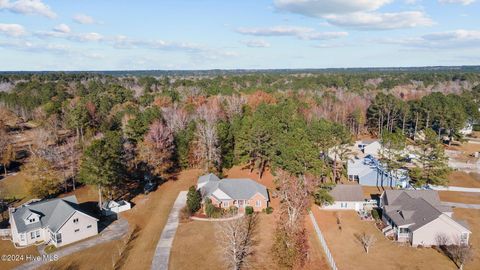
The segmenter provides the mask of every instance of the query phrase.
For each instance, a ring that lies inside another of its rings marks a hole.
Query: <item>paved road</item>
[[[458,208],[476,209],[480,209],[480,204],[468,204],[462,203],[446,202],[442,202],[442,204],[448,206]]]
[[[111,224],[98,236],[91,239],[68,246],[50,254],[51,258],[54,256],[58,256],[60,258],[71,254],[91,247],[99,244],[113,240],[119,239],[123,236],[128,233],[128,222],[124,219],[120,219]],[[48,260],[37,260],[39,261],[34,261],[21,265],[14,269],[19,270],[31,270],[39,268],[40,266],[49,262]]]
[[[168,270],[169,262],[170,250],[171,250],[174,238],[179,222],[179,212],[186,204],[187,195],[187,191],[181,191],[176,199],[168,217],[167,222],[163,230],[156,248],[151,267],[152,270]]]
[[[438,186],[430,185],[429,187],[434,190],[443,191],[447,191],[466,192],[476,192],[480,193],[480,188],[471,188],[452,186],[447,186],[449,187],[442,186]]]

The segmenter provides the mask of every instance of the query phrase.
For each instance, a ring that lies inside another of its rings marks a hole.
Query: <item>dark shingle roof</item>
[[[359,185],[337,185],[329,192],[335,201],[363,201],[364,199],[362,187]]]

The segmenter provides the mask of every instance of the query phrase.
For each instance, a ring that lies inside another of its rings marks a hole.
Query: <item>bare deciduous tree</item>
[[[463,270],[464,264],[471,260],[473,255],[473,252],[471,246],[467,244],[455,243],[457,244],[448,246],[448,248],[450,255],[451,259],[455,262],[459,270]]]
[[[188,115],[186,111],[178,106],[178,103],[174,103],[172,107],[163,107],[162,110],[162,115],[168,127],[175,133],[184,129],[185,129],[188,123]]]
[[[257,216],[254,214],[243,216],[243,217],[218,223],[217,235],[217,239],[222,252],[223,258],[228,268],[234,270],[247,269],[249,266],[249,259],[253,252],[255,244],[255,237],[257,222]]]
[[[143,141],[138,146],[138,159],[141,161],[146,163],[152,170],[155,175],[159,176],[167,172],[172,166],[172,157],[174,148],[173,139],[173,134],[169,128],[159,121],[155,121],[151,126]]]
[[[310,197],[309,195],[312,190],[309,183],[314,183],[311,181],[305,181],[292,175],[287,172],[280,170],[277,175],[278,175],[277,181],[278,191],[278,195],[282,203],[282,209],[280,210],[285,212],[287,217],[287,225],[291,227],[295,225],[299,219],[300,219],[305,215],[307,207],[310,203]]]
[[[369,234],[363,233],[360,238],[360,240],[367,254],[369,253],[369,250],[372,245],[376,242],[376,239],[374,235],[373,234]]]
[[[242,113],[243,106],[248,102],[244,96],[236,95],[232,95],[230,96],[222,96],[221,98],[225,103],[225,111],[228,119],[230,120],[234,118],[235,116],[243,114]]]
[[[200,106],[197,110],[197,127],[195,136],[196,138],[195,145],[196,147],[194,151],[197,161],[204,164],[205,171],[207,171],[213,167],[219,165],[220,161],[220,152],[216,124],[220,115],[220,107],[218,102],[211,102]]]

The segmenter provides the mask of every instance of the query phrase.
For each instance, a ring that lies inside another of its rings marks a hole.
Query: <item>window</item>
[[[259,207],[261,206],[261,201],[259,200],[256,201],[256,206]]]
[[[229,206],[229,202],[227,201],[223,204],[227,207]]]
[[[468,242],[468,233],[462,233],[460,238],[460,242],[463,244],[467,244]]]
[[[73,221],[74,223],[78,223],[78,218],[74,218]]]
[[[61,243],[62,241],[62,237],[61,233],[57,233],[59,234],[56,234],[56,243]]]
[[[25,234],[20,234],[20,239],[21,241],[25,241]]]
[[[79,232],[80,229],[75,229],[74,232]]]
[[[30,232],[31,239],[35,239],[35,232]]]
[[[92,225],[88,225],[87,228],[88,229],[92,227]]]
[[[36,238],[39,238],[40,236],[40,232],[38,229],[36,232]]]
[[[35,222],[37,220],[34,218],[30,218],[29,221],[31,223]]]

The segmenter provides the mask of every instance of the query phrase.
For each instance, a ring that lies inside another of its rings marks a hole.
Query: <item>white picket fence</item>
[[[325,253],[329,264],[332,270],[338,270],[337,266],[324,238],[322,233],[311,211],[309,211],[309,215],[312,222],[314,226],[314,228],[319,239],[322,247]]]

